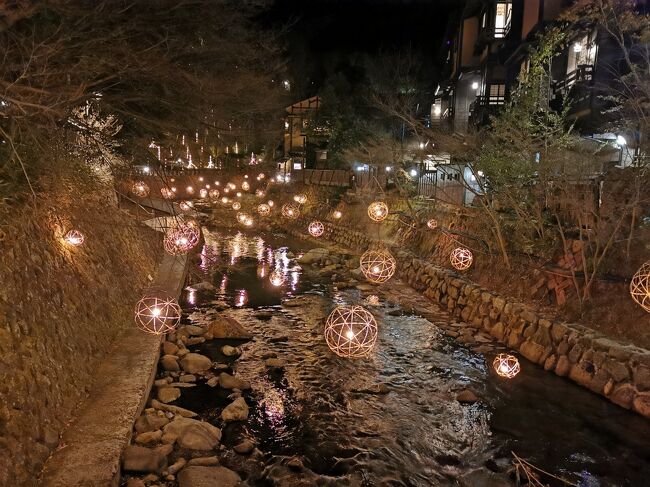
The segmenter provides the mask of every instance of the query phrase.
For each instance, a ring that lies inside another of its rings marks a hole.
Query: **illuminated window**
[[[512,5],[510,2],[498,2],[496,6],[495,24],[495,38],[501,38],[506,36],[510,28],[511,19]]]
[[[505,84],[491,84],[489,88],[489,96],[488,103],[493,105],[497,105],[505,103]]]
[[[577,40],[570,46],[567,67],[567,73],[571,73],[577,70],[581,66],[594,66],[596,59],[597,47],[595,43],[590,41],[590,35],[587,34]]]

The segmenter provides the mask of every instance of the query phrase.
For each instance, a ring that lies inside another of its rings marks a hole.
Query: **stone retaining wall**
[[[390,247],[391,251],[398,261],[398,273],[405,282],[431,300],[445,308],[453,315],[475,328],[484,330],[500,342],[517,351],[525,358],[560,376],[566,377],[617,404],[650,418],[650,351],[616,341],[581,325],[563,323],[544,316],[525,304],[496,294],[472,282],[452,270],[434,265],[398,248]],[[342,246],[362,251],[378,243],[363,233],[326,223],[323,237]],[[308,221],[301,219],[297,222],[301,229],[306,227]],[[296,231],[295,234],[305,236],[305,231]]]

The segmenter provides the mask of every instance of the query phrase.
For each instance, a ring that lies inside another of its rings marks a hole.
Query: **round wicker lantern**
[[[190,202],[186,201],[181,201],[179,204],[179,208],[183,211],[188,211],[192,209],[192,205]]]
[[[324,335],[328,346],[338,356],[346,358],[358,358],[368,356],[374,347],[378,336],[378,327],[375,319],[372,314],[361,306],[339,306],[332,311],[326,322]]]
[[[201,190],[200,188],[199,194],[201,198],[207,198],[208,196],[208,190],[204,188],[202,188]]]
[[[265,174],[264,173],[260,173],[258,176],[258,177],[260,180],[265,178]]]
[[[267,216],[270,214],[271,210],[270,206],[267,204],[263,203],[259,205],[258,204],[257,210],[260,216]]]
[[[193,187],[191,186],[187,186],[186,190],[187,194],[194,194],[195,191]]]
[[[268,200],[267,204],[271,207],[275,206],[274,205],[274,201],[272,200]]]
[[[209,192],[209,197],[215,199],[217,199],[218,198],[220,194],[218,189],[211,189]]]
[[[335,219],[340,219],[342,216],[342,212],[338,210],[337,210],[332,213],[332,217]]]
[[[74,229],[67,232],[64,237],[65,242],[70,245],[75,246],[79,246],[83,244],[85,239],[84,235],[78,230]]]
[[[389,210],[387,204],[381,201],[375,201],[368,206],[368,214],[371,220],[378,222],[383,221],[388,215]]]
[[[263,198],[265,196],[265,192],[261,189],[257,189],[255,193],[255,195],[259,198]]]
[[[181,314],[181,309],[177,301],[165,292],[155,292],[144,297],[135,305],[135,324],[142,330],[148,333],[157,334],[165,334],[174,330],[180,322]]]
[[[132,193],[137,196],[143,198],[149,195],[150,191],[150,189],[148,185],[143,181],[137,181],[133,184],[132,189]]]
[[[429,219],[427,222],[427,224],[428,228],[433,230],[433,229],[437,228],[438,224],[437,220],[435,219]]]
[[[393,256],[387,250],[368,250],[360,257],[360,268],[365,277],[370,281],[376,283],[382,283],[387,281],[394,275],[396,268],[396,262]]]
[[[221,198],[221,203],[224,205],[228,205],[229,201],[230,201],[228,197],[225,196]]]
[[[634,301],[638,303],[645,311],[650,313],[650,260],[642,265],[640,269],[634,274],[630,284],[630,293]]]
[[[250,189],[250,184],[246,181],[242,183],[241,188],[242,190],[247,191]]]
[[[195,246],[196,246],[200,238],[200,229],[195,224],[185,223],[181,225],[170,229],[166,234],[163,240],[163,243],[165,251],[172,255],[185,254]]]
[[[458,270],[467,270],[472,265],[473,261],[473,255],[470,249],[459,247],[452,250],[450,256],[450,260],[453,267]]]
[[[235,201],[234,203],[233,201],[232,208],[234,210],[240,210],[241,208],[241,203],[237,201]]]
[[[282,214],[285,218],[290,219],[297,219],[300,215],[300,210],[294,205],[289,203],[282,206]]]
[[[510,379],[514,377],[519,373],[521,369],[520,364],[518,360],[515,356],[504,353],[501,353],[495,357],[493,362],[493,366],[497,374],[502,377]]]
[[[307,201],[307,196],[304,194],[301,193],[294,196],[294,201],[295,201],[300,204],[305,204]]]
[[[269,276],[269,280],[273,286],[278,287],[283,285],[285,281],[285,278],[283,273],[278,269],[275,269]]]
[[[308,226],[308,231],[312,237],[319,237],[323,234],[324,230],[324,226],[323,223],[317,220],[313,220]]]
[[[164,187],[160,189],[161,196],[165,199],[171,199],[174,197],[174,193],[170,188]]]
[[[243,224],[245,221],[247,217],[248,216],[244,213],[242,212],[238,212],[236,216],[238,222]]]

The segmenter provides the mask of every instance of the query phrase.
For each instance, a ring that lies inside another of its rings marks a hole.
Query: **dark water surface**
[[[229,447],[241,436],[254,437],[269,466],[284,456],[299,455],[312,472],[340,479],[339,485],[500,485],[457,480],[477,469],[477,479],[509,468],[512,451],[536,465],[583,486],[650,486],[650,426],[645,419],[622,409],[593,394],[522,360],[522,372],[511,382],[497,377],[489,368],[494,353],[476,353],[446,336],[435,323],[450,320],[444,312],[436,311],[426,319],[404,312],[382,299],[382,305],[370,308],[379,322],[380,334],[375,352],[368,359],[352,361],[339,358],[329,351],[322,334],[325,317],[337,303],[355,304],[363,300],[360,290],[335,291],[327,280],[301,270],[294,259],[310,246],[279,235],[258,235],[212,230],[207,236],[199,271],[212,280],[217,291],[188,292],[185,305],[191,321],[199,324],[211,321],[216,311],[228,307],[227,314],[239,320],[256,337],[248,343],[213,340],[194,348],[221,363],[232,363],[219,352],[224,343],[242,346],[244,353],[232,366],[237,376],[251,381],[253,390],[245,397],[252,409],[247,425],[228,425],[223,438]],[[221,408],[229,402],[226,391],[202,385],[185,391],[176,404],[189,408],[217,424]],[[464,406],[454,398],[463,388],[473,389],[482,401]],[[283,370],[273,372],[265,367],[263,357],[272,352],[287,363]],[[285,276],[285,284],[278,289],[268,282],[269,272],[279,268]],[[281,307],[281,300],[296,296],[309,296],[301,307]],[[388,386],[389,394],[371,394],[367,390],[381,383]]]

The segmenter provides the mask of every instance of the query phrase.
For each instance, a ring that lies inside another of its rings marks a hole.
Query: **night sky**
[[[274,6],[267,14],[265,20],[276,27],[286,26],[287,32],[284,38],[289,56],[289,69],[292,79],[293,91],[301,95],[315,95],[328,78],[335,73],[344,73],[352,84],[363,82],[363,73],[359,73],[355,60],[359,55],[366,54],[373,56],[383,52],[411,50],[422,54],[421,58],[431,73],[432,84],[436,84],[440,52],[449,18],[464,2],[460,0],[275,0]]]

